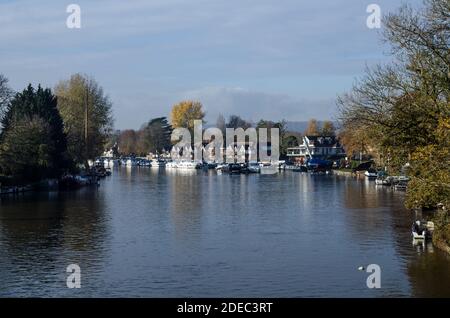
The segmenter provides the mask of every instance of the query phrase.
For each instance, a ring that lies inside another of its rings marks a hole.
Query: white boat
[[[199,163],[192,161],[182,161],[178,163],[177,164],[177,168],[180,169],[197,169],[199,167]]]
[[[152,165],[151,161],[146,159],[141,159],[138,161],[138,165],[144,167],[151,167]]]
[[[406,191],[407,189],[407,183],[405,182],[400,182],[394,185],[394,189],[400,191]]]
[[[260,163],[256,162],[249,162],[248,164],[248,168],[249,172],[254,173],[260,173],[261,169],[261,167]]]
[[[412,229],[412,234],[414,239],[420,240],[424,240],[431,237],[434,230],[434,223],[430,221],[426,222],[417,221],[413,224]]]
[[[377,178],[378,176],[377,172],[374,170],[368,169],[370,170],[365,171],[365,173],[364,173],[366,177],[371,178]]]
[[[391,185],[391,182],[389,178],[379,177],[375,180],[376,185],[384,185],[386,186]]]
[[[176,169],[177,167],[177,163],[172,161],[171,162],[167,162],[165,166],[166,168],[171,169]]]
[[[221,163],[223,164],[217,164],[215,168],[215,170],[220,171],[222,171],[226,166],[227,168],[227,164]]]
[[[126,165],[127,167],[136,166],[136,164],[137,164],[135,160],[131,159],[129,159],[126,161]]]
[[[151,166],[154,167],[164,167],[166,166],[166,162],[162,160],[154,160],[151,162]]]

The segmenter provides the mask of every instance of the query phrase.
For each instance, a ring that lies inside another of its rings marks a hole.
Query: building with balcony
[[[344,158],[346,155],[344,150],[335,136],[304,136],[302,140],[302,144],[296,147],[288,148],[287,153],[288,158],[292,161],[297,163],[302,164],[306,163],[308,159],[315,158],[333,160]]]

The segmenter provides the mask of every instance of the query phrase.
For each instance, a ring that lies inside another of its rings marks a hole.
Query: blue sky
[[[214,123],[218,114],[238,114],[247,119],[256,121],[261,118],[300,120],[333,118],[336,109],[335,100],[337,95],[349,90],[366,66],[389,61],[388,49],[380,40],[380,30],[366,28],[367,6],[372,3],[378,4],[384,14],[399,7],[404,2],[393,0],[324,0],[316,1],[294,0],[164,0],[28,1],[0,1],[0,72],[7,76],[14,90],[22,90],[29,82],[53,88],[59,80],[68,78],[72,73],[81,72],[93,76],[112,99],[116,128],[136,128],[152,117],[168,115],[173,104],[185,98],[200,100],[204,105],[209,123]],[[71,2],[81,6],[82,29],[68,29],[66,25],[66,8]],[[407,1],[416,5],[419,0]]]

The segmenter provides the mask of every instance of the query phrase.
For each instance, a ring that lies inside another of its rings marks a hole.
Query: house
[[[335,136],[304,136],[302,140],[302,144],[296,147],[290,148],[287,149],[287,155],[291,162],[292,161],[302,164],[306,163],[308,159],[314,158],[334,160],[346,157],[346,155],[344,150]]]

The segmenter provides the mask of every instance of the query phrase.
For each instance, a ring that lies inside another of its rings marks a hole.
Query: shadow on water
[[[53,294],[56,289],[64,293],[67,266],[72,263],[80,264],[86,277],[98,267],[102,259],[105,247],[104,243],[107,238],[107,231],[102,199],[96,188],[85,188],[75,192],[47,193],[34,193],[16,197],[3,197],[0,205],[0,247],[1,251],[0,262],[0,281],[5,282],[10,281],[10,285],[0,287],[0,295],[6,296],[18,293],[35,296]]]

